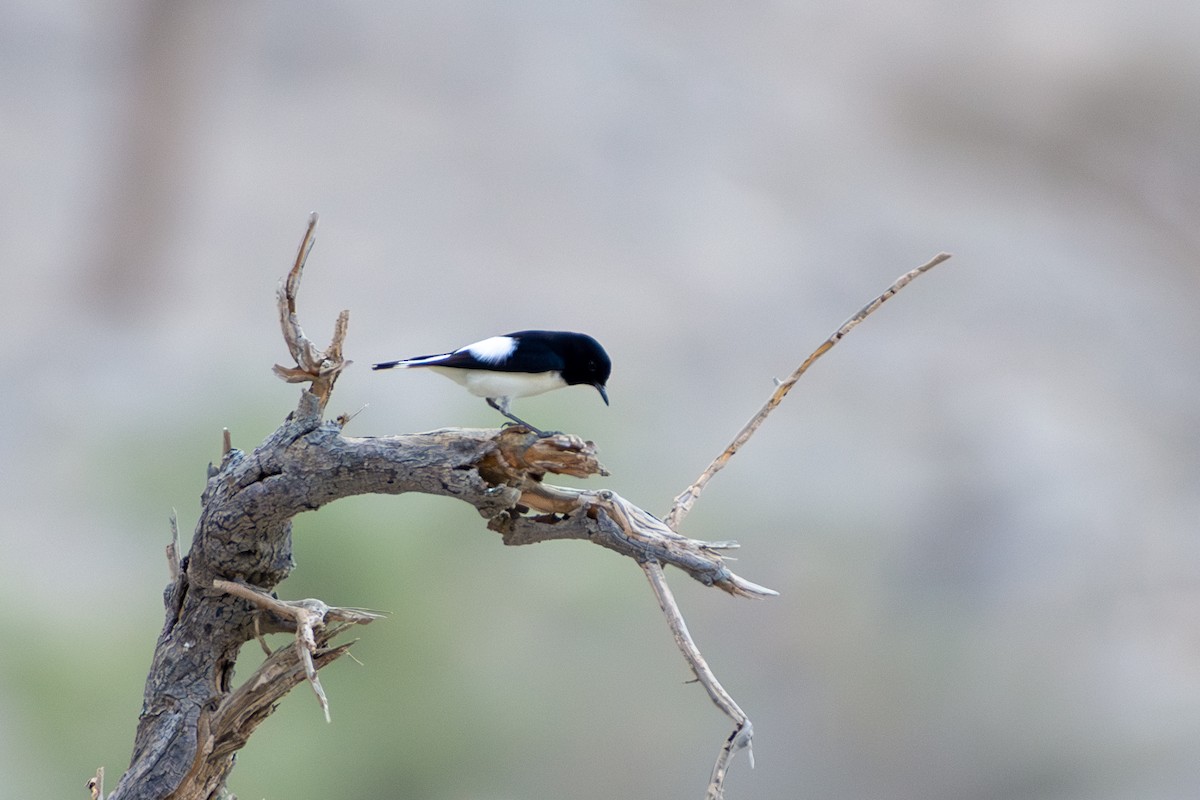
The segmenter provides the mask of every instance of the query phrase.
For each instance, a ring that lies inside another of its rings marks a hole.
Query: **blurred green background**
[[[182,3],[15,0],[0,31],[1,328],[9,372],[0,442],[4,510],[0,538],[0,795],[82,799],[85,779],[104,764],[112,787],[128,761],[148,661],[159,629],[170,509],[189,541],[208,462],[219,457],[221,427],[251,449],[294,407],[298,392],[269,373],[285,357],[272,299],[313,208],[324,218],[299,301],[307,333],[324,342],[339,309],[350,308],[349,358],[330,410],[356,412],[350,435],[499,424],[497,414],[436,375],[370,373],[366,365],[528,327],[585,329],[606,344],[615,361],[609,409],[583,388],[519,402],[518,414],[595,440],[613,476],[603,483],[659,514],[813,346],[899,274],[945,249],[956,257],[906,290],[820,362],[704,496],[684,526],[689,536],[742,541],[736,571],[783,594],[765,602],[739,601],[670,574],[697,642],[755,724],[757,770],[739,758],[727,786],[729,798],[1193,798],[1200,783],[1199,410],[1200,6],[1191,2],[648,3]],[[469,507],[443,498],[350,499],[296,520],[296,571],[279,593],[394,612],[323,676],[334,719],[328,726],[306,688],[291,694],[242,754],[229,787],[242,798],[394,797],[440,799],[699,797],[727,725],[687,673],[638,569],[582,542],[506,549]]]

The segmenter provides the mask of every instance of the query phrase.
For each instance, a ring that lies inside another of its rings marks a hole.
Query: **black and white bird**
[[[531,396],[573,385],[587,385],[596,388],[607,406],[608,402],[606,386],[611,370],[611,360],[601,345],[591,336],[576,332],[528,330],[488,338],[450,352],[374,364],[372,370],[399,368],[425,368],[446,376],[463,386],[472,394],[486,399],[489,405],[511,420],[542,434],[538,429],[511,413],[508,407],[514,398]]]

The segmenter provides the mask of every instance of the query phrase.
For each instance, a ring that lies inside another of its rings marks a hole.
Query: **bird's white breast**
[[[478,370],[431,366],[429,369],[445,376],[464,386],[469,392],[479,397],[490,398],[510,397],[511,398],[532,396],[568,386],[559,373],[553,371],[540,373],[499,372],[487,370]]]

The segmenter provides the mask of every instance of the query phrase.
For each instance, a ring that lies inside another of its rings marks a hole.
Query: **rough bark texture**
[[[221,795],[236,752],[279,697],[306,677],[295,647],[280,648],[265,666],[239,690],[233,686],[233,669],[240,647],[261,632],[294,631],[295,622],[214,586],[214,580],[234,581],[270,593],[292,570],[291,518],[342,497],[366,493],[399,494],[411,491],[455,497],[473,505],[511,545],[570,538],[588,539],[642,562],[651,559],[678,566],[697,579],[735,594],[756,594],[757,587],[728,572],[714,546],[682,537],[611,492],[585,492],[543,484],[545,472],[584,475],[602,473],[591,445],[571,436],[537,437],[523,429],[479,430],[452,429],[382,438],[343,437],[339,423],[321,421],[319,399],[305,391],[298,411],[252,453],[231,449],[210,473],[191,549],[165,593],[166,619],[150,667],[131,765],[110,798],[214,798]],[[328,640],[340,627],[321,629],[311,650],[317,668],[340,656],[346,647],[327,649]],[[272,687],[247,702],[247,687]]]
[[[250,455],[231,449],[208,481],[191,550],[178,575],[165,591],[166,619],[157,644],[145,690],[132,763],[113,793],[116,798],[160,798],[169,796],[192,770],[198,755],[207,748],[198,740],[232,691],[233,668],[241,645],[254,637],[257,609],[246,601],[212,588],[213,578],[239,580],[269,591],[286,578],[292,568],[291,517],[345,496],[370,492],[396,494],[413,491],[461,497],[490,517],[512,505],[518,495],[512,490],[490,491],[473,466],[494,448],[494,431],[450,431],[377,439],[344,438],[337,423],[322,423],[316,398],[306,392],[300,410]],[[233,760],[233,752],[224,757],[224,769],[212,770],[219,788]],[[286,620],[269,620],[260,625],[261,630],[287,630]]]
[[[946,253],[907,273],[847,321],[795,370],[699,479],[679,496],[665,523],[611,491],[578,490],[544,483],[546,474],[606,475],[591,444],[571,435],[540,435],[521,427],[492,430],[451,429],[382,438],[343,437],[344,418],[326,423],[321,418],[338,376],[351,363],[342,356],[349,311],[339,314],[330,346],[321,351],[303,334],[295,304],[305,261],[314,244],[317,216],[313,214],[291,271],[281,283],[277,299],[282,334],[296,366],[275,366],[276,375],[289,382],[309,384],[296,411],[250,455],[230,447],[226,433],[224,458],[210,470],[190,553],[178,562],[176,542],[168,550],[172,580],[165,592],[166,617],[147,679],[131,764],[109,799],[211,800],[226,795],[225,785],[237,752],[288,691],[307,680],[329,714],[317,671],[346,652],[350,645],[330,646],[330,641],[349,626],[366,623],[378,616],[361,610],[331,608],[318,600],[282,601],[272,592],[292,569],[291,519],[350,494],[419,492],[456,497],[474,506],[509,546],[559,539],[585,539],[635,560],[646,574],[680,650],[712,701],[735,725],[719,753],[704,797],[719,800],[731,757],[751,744],[753,724],[715,677],[692,638],[663,575],[662,565],[676,566],[695,579],[740,597],[765,597],[776,593],[732,574],[717,552],[738,546],[733,542],[701,542],[675,532],[710,478],[729,461],[811,364],[910,280],[950,257]],[[275,650],[246,682],[234,688],[233,670],[240,647],[263,632],[294,632],[294,643]],[[102,795],[102,768],[88,785],[94,799]]]
[[[314,244],[317,218],[313,213],[292,269],[281,283],[277,298],[282,334],[296,366],[275,366],[275,373],[288,382],[309,384],[296,411],[250,455],[232,448],[226,431],[223,461],[211,469],[189,555],[178,561],[176,541],[168,549],[171,580],[164,593],[166,615],[147,679],[132,760],[109,800],[208,800],[222,796],[238,750],[288,691],[307,680],[329,715],[317,670],[345,653],[350,644],[330,647],[330,641],[349,626],[367,623],[378,616],[361,610],[331,608],[318,600],[282,601],[272,591],[292,570],[291,519],[351,494],[416,492],[455,497],[473,505],[510,546],[557,539],[587,539],[635,560],[647,573],[684,655],[714,702],[737,726],[723,752],[749,746],[751,724],[711,673],[686,631],[681,615],[662,578],[661,564],[675,565],[699,581],[737,596],[758,597],[776,594],[730,573],[717,551],[737,546],[731,542],[707,543],[685,537],[614,492],[570,489],[544,483],[545,474],[606,475],[591,443],[566,434],[540,435],[519,426],[496,430],[451,429],[381,438],[343,437],[344,418],[326,423],[321,416],[339,375],[351,363],[342,356],[349,312],[339,314],[331,344],[321,351],[303,334],[295,304],[305,261]],[[266,632],[293,632],[295,643],[276,649],[241,687],[233,686],[233,669],[242,644]],[[719,797],[722,783],[714,777],[707,796]],[[99,796],[104,773],[101,769],[90,787]]]

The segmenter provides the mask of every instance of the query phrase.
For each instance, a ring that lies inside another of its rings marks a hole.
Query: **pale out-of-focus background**
[[[519,414],[596,440],[617,491],[661,513],[803,356],[897,275],[945,249],[956,257],[909,287],[819,363],[695,507],[685,533],[743,542],[737,571],[782,593],[774,601],[738,601],[672,574],[678,596],[712,665],[755,722],[757,770],[735,761],[730,798],[1140,798],[1195,798],[1200,781],[1200,134],[1200,6],[1193,2],[650,3],[183,3],[16,0],[0,28],[0,321],[6,368],[0,460],[4,501],[0,545],[0,792],[9,797],[85,797],[84,780],[102,764],[113,782],[127,764],[148,660],[159,629],[170,509],[189,540],[207,465],[228,425],[236,446],[252,448],[294,407],[298,392],[269,373],[285,357],[272,297],[314,208],[323,220],[300,300],[309,334],[324,341],[339,309],[350,308],[349,358],[330,411],[360,411],[347,432],[367,436],[502,421],[482,403],[433,375],[370,373],[370,361],[431,352],[522,327],[578,328],[598,336],[615,358],[610,409],[584,388],[523,401]],[[727,724],[689,678],[637,567],[580,542],[508,550],[463,503],[412,496],[345,501],[296,521],[297,570],[280,594],[394,611],[324,677],[334,721],[326,725],[309,691],[294,692],[241,756],[229,788],[244,798],[396,797],[459,800],[699,796]]]

